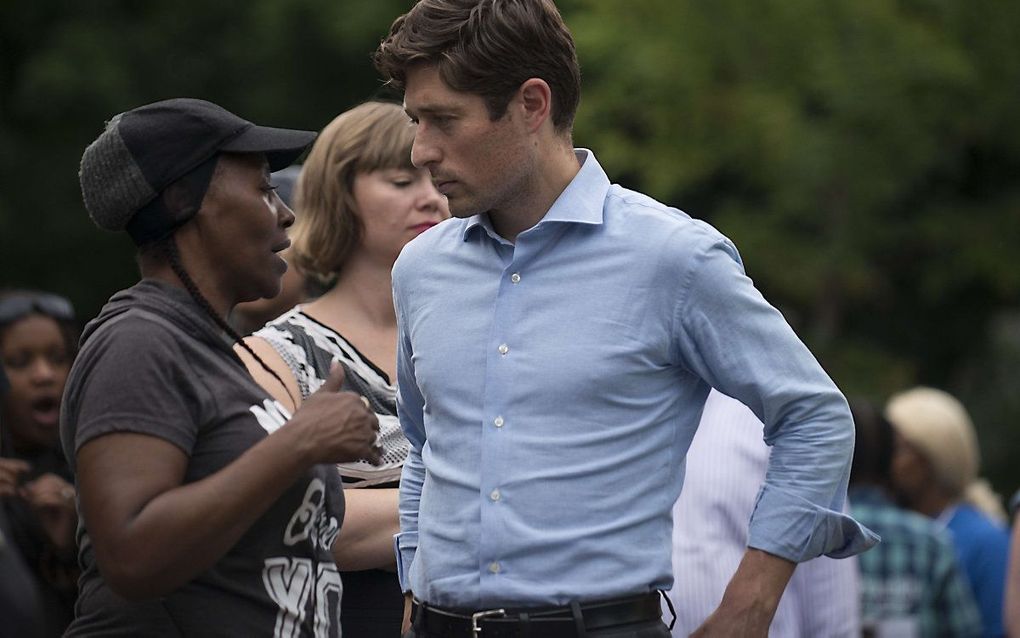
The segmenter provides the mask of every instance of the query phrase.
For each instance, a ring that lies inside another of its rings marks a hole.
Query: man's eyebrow
[[[460,113],[462,109],[453,105],[430,104],[423,105],[413,109],[409,107],[405,106],[404,110],[407,115],[412,118],[421,115],[450,114],[455,115]]]

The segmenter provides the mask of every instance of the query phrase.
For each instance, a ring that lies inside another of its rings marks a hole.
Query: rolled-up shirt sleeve
[[[750,523],[748,545],[799,563],[823,554],[836,558],[856,554],[874,545],[879,537],[843,512],[854,442],[854,426],[845,398],[779,312],[766,301],[745,274],[735,246],[722,238],[699,250],[681,272],[673,325],[681,364],[720,391],[743,402],[764,424],[764,441],[773,448],[764,485],[758,495]]]

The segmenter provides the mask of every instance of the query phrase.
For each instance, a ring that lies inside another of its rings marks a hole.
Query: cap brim
[[[271,171],[277,171],[292,165],[312,143],[317,136],[316,132],[282,128],[264,127],[255,125],[245,131],[226,144],[221,147],[222,151],[245,153],[265,153]]]

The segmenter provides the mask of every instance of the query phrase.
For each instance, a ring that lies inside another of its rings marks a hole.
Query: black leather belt
[[[524,609],[518,608],[496,608],[472,612],[439,608],[415,601],[412,605],[412,617],[416,635],[420,637],[467,638],[570,638],[583,635],[584,630],[594,630],[652,621],[662,618],[658,591],[636,596],[573,605],[565,607]]]

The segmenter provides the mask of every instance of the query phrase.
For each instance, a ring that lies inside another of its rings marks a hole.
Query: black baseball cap
[[[163,207],[150,205],[168,186],[189,175],[199,173],[202,193],[207,186],[217,155],[223,152],[261,153],[266,156],[271,171],[280,170],[295,162],[318,135],[310,131],[259,126],[242,118],[211,102],[190,98],[176,98],[146,105],[121,113],[110,120],[102,134],[85,150],[81,162],[79,176],[85,206],[95,223],[103,229],[115,231],[127,230],[136,244],[140,245],[168,234],[193,216],[198,207],[183,211],[168,211]]]

